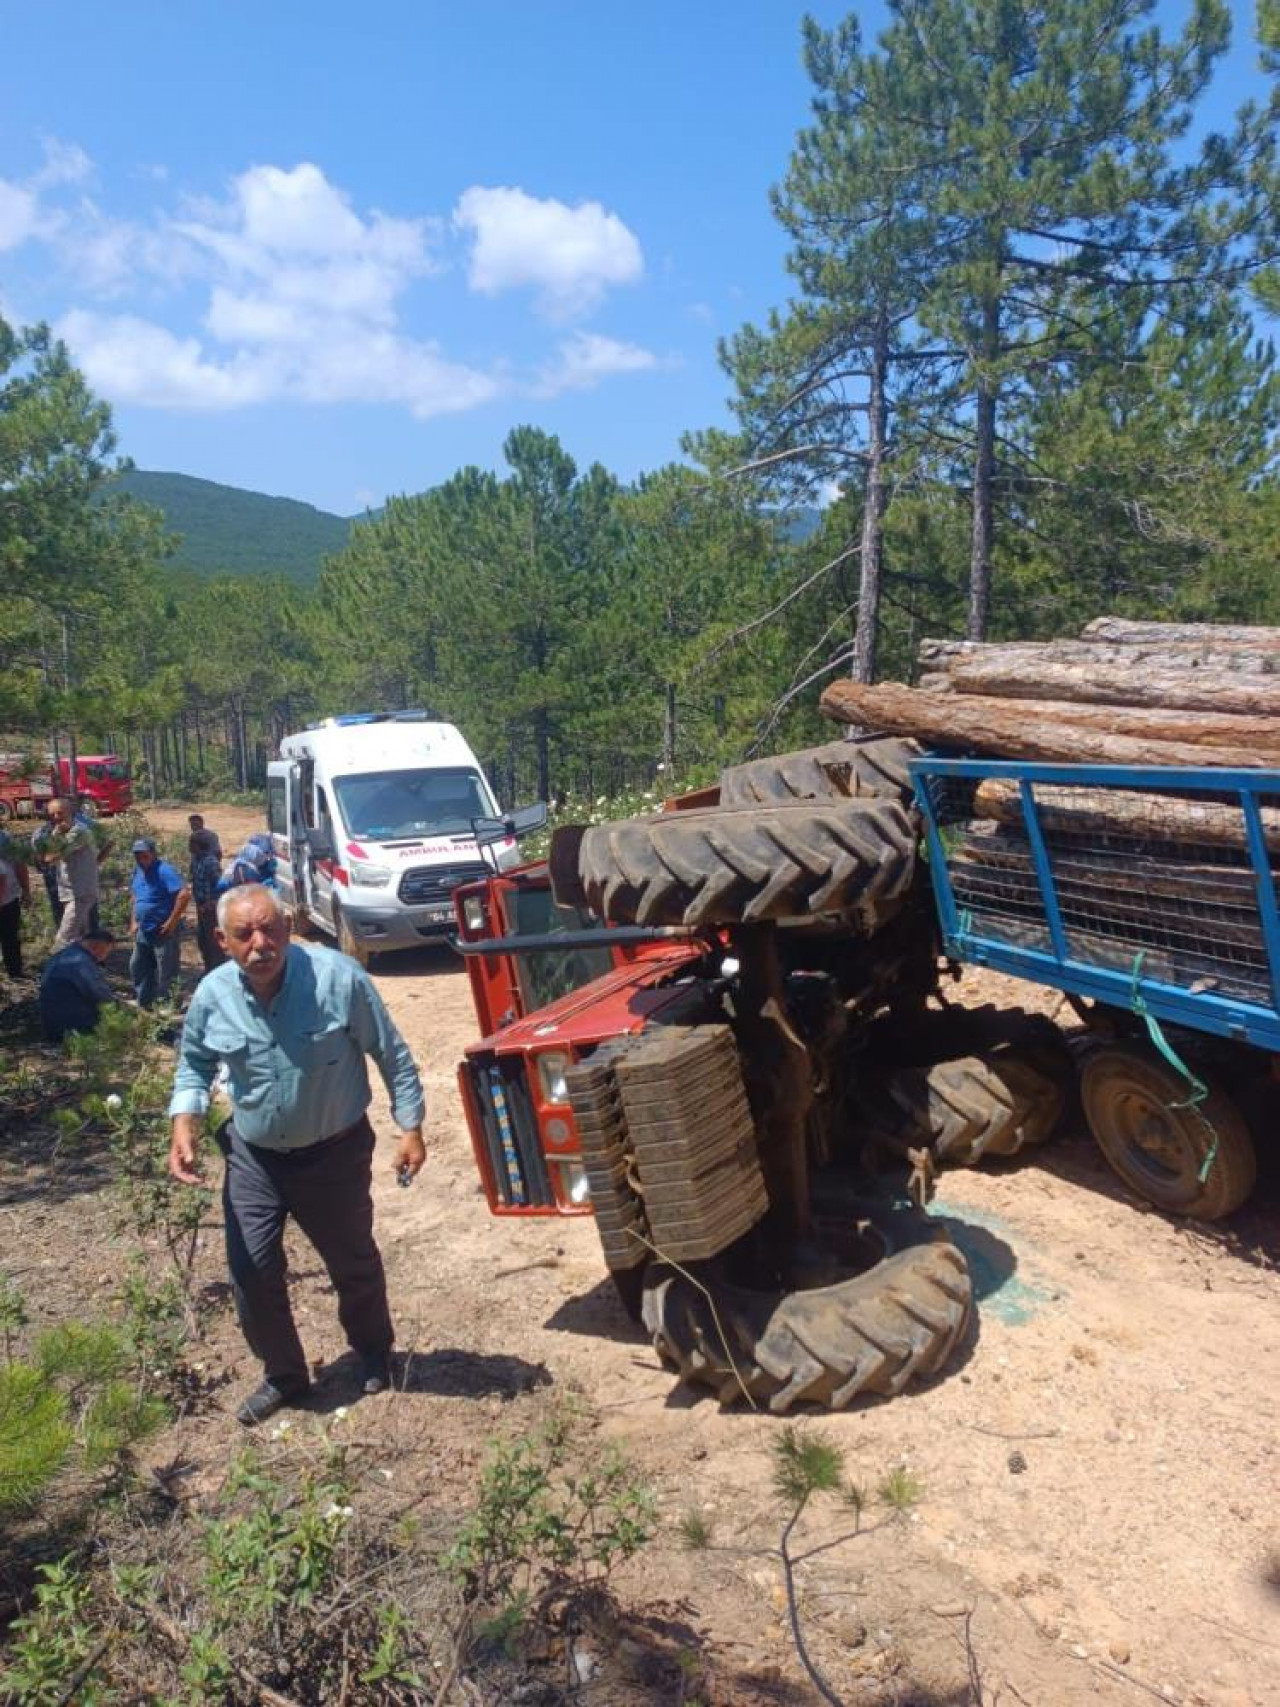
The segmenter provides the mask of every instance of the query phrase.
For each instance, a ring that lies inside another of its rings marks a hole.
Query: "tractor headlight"
[[[545,1102],[553,1104],[563,1104],[568,1102],[569,1098],[566,1080],[566,1075],[571,1063],[570,1055],[562,1052],[549,1052],[538,1057],[538,1071]]]
[[[350,868],[351,881],[353,885],[374,888],[386,887],[391,881],[393,873],[390,868],[359,862],[353,862]]]
[[[471,936],[479,936],[485,931],[486,919],[483,901],[480,896],[466,896],[462,903],[465,929]]]

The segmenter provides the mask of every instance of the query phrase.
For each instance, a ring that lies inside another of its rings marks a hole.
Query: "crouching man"
[[[251,1427],[307,1393],[308,1366],[287,1294],[284,1227],[291,1215],[322,1258],[337,1292],[340,1323],[360,1363],[363,1391],[373,1395],[388,1386],[393,1335],[382,1262],[373,1234],[371,1171],[374,1137],[366,1112],[371,1097],[365,1055],[373,1057],[387,1086],[400,1135],[392,1166],[414,1176],[424,1164],[423,1097],[418,1070],[367,972],[334,950],[291,944],[289,914],[275,889],[254,885],[232,889],[219,900],[217,938],[230,961],[207,974],[195,991],[185,1023],[171,1104],[170,1172],[183,1183],[201,1185],[198,1150],[210,1088],[220,1063],[227,1066],[232,1115],[218,1136],[226,1161],[223,1197],[229,1270],[246,1342],[264,1366],[264,1381],[239,1405],[238,1420]]]

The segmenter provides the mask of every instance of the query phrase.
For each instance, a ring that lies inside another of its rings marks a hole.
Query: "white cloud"
[[[25,189],[11,182],[0,180],[0,251],[17,248],[38,232],[39,226],[39,212],[37,198]]]
[[[43,143],[44,162],[31,181],[34,188],[45,189],[70,184],[82,183],[92,175],[93,165],[91,158],[79,145],[63,142],[55,138],[46,138]]]
[[[498,387],[492,376],[446,360],[435,345],[334,323],[324,330],[295,328],[289,340],[266,340],[222,354],[193,337],[179,337],[154,322],[129,315],[102,315],[76,310],[64,317],[57,326],[94,388],[118,403],[202,412],[218,412],[269,401],[293,401],[323,404],[346,402],[402,405],[420,420],[477,407],[495,395]]]
[[[596,386],[611,376],[653,368],[658,358],[635,345],[580,331],[562,340],[553,359],[522,378],[500,359],[483,368],[451,359],[434,337],[408,334],[404,301],[411,287],[443,270],[439,256],[450,233],[464,232],[472,287],[490,294],[522,284],[536,288],[540,308],[558,318],[592,307],[609,286],[637,279],[643,264],[638,243],[618,218],[598,205],[535,200],[518,190],[471,188],[462,198],[453,225],[427,217],[399,217],[361,208],[315,164],[254,165],[232,180],[222,198],[190,200],[141,220],[115,221],[84,190],[93,164],[74,144],[48,143],[42,171],[25,184],[0,182],[0,249],[37,239],[46,244],[80,299],[57,326],[92,385],[112,401],[165,409],[227,411],[269,402],[390,404],[425,419],[478,407],[503,392],[545,397]],[[168,322],[165,306],[181,301],[182,329]]]
[[[129,315],[107,316],[76,310],[64,316],[55,329],[71,348],[94,388],[115,401],[137,403],[154,407],[217,411],[262,401],[269,391],[267,372],[235,359],[222,363],[207,358],[198,339],[179,337],[160,325]]]
[[[651,370],[660,364],[653,353],[633,344],[626,343],[598,334],[577,331],[559,344],[556,360],[542,370],[536,390],[537,395],[553,396],[569,390],[592,389],[605,379],[616,375]]]
[[[446,359],[435,341],[410,339],[398,329],[399,299],[414,278],[432,271],[430,221],[393,219],[376,212],[362,218],[316,166],[304,163],[292,169],[256,166],[236,178],[226,201],[196,205],[152,235],[152,246],[126,244],[151,276],[185,274],[199,277],[209,290],[202,337],[179,337],[149,319],[75,312],[60,327],[93,384],[114,400],[160,407],[221,410],[269,401],[398,403],[421,419],[478,406],[497,392],[491,375]],[[109,272],[108,233],[80,233],[80,246],[98,245],[100,282]]]
[[[636,282],[643,272],[643,256],[638,240],[620,218],[593,201],[571,207],[557,199],[538,199],[517,188],[475,186],[464,192],[454,213],[455,226],[473,236],[468,277],[473,289],[488,296],[527,286],[537,289],[539,306],[552,318],[568,318],[592,309],[609,287]]]

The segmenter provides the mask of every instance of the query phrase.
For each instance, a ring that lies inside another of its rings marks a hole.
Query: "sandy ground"
[[[891,1465],[908,1464],[925,1491],[910,1516],[823,1552],[802,1570],[804,1618],[815,1654],[848,1701],[961,1700],[967,1664],[960,1639],[967,1610],[988,1695],[1045,1707],[1152,1699],[1235,1707],[1280,1703],[1280,1463],[1275,1416],[1280,1389],[1280,1198],[1274,1149],[1254,1201],[1223,1229],[1181,1227],[1129,1201],[1082,1129],[1071,1130],[1032,1160],[947,1175],[934,1205],[968,1253],[981,1299],[976,1332],[960,1359],[932,1387],[820,1421],[858,1480],[873,1487]],[[395,1188],[382,1087],[374,1107],[389,1162],[378,1183],[379,1229],[401,1336],[419,1371],[409,1390],[361,1409],[390,1439],[423,1443],[421,1474],[464,1480],[501,1412],[576,1386],[651,1476],[669,1519],[697,1509],[711,1522],[713,1547],[683,1552],[670,1532],[624,1571],[619,1584],[638,1602],[660,1603],[711,1642],[742,1680],[716,1699],[746,1701],[775,1680],[775,1700],[809,1701],[786,1627],[774,1547],[782,1524],[769,1484],[769,1448],[781,1425],[677,1389],[614,1299],[589,1219],[494,1220],[480,1194],[453,1075],[475,1030],[466,975],[446,947],[375,961],[374,978],[422,1066],[429,1099],[428,1168],[409,1192]],[[297,1287],[304,1332],[316,1357],[337,1357],[342,1347],[324,1279],[301,1246]],[[206,815],[227,846],[258,825],[257,815],[210,806]],[[833,1509],[804,1518],[806,1544],[847,1535],[850,1513]],[[1027,989],[988,975],[965,984],[973,1000],[1025,1001]],[[230,1423],[208,1423],[190,1448],[207,1456]],[[159,827],[185,830],[185,812],[151,814]]]

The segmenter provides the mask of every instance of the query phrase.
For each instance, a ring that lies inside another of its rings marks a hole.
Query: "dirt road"
[[[956,1700],[967,1669],[961,1638],[966,1610],[989,1695],[1049,1707],[1152,1699],[1235,1707],[1280,1703],[1280,1458],[1275,1417],[1280,1388],[1280,1144],[1271,1153],[1255,1202],[1217,1232],[1175,1225],[1129,1202],[1082,1131],[1074,1130],[1032,1160],[947,1175],[933,1207],[967,1251],[981,1298],[977,1333],[959,1362],[931,1388],[821,1421],[857,1481],[873,1489],[889,1468],[905,1463],[924,1489],[910,1514],[818,1556],[801,1573],[805,1629],[834,1686],[850,1701]],[[549,1392],[577,1388],[651,1475],[672,1530],[623,1572],[621,1587],[708,1634],[741,1673],[741,1701],[779,1672],[777,1700],[807,1701],[787,1629],[774,1547],[781,1527],[767,1456],[780,1424],[676,1390],[608,1286],[590,1221],[491,1219],[480,1194],[454,1083],[455,1067],[474,1031],[466,977],[446,947],[377,960],[373,976],[423,1067],[429,1099],[428,1170],[408,1193],[383,1172],[377,1206],[401,1337],[420,1369],[410,1391],[364,1406],[370,1425],[422,1445],[420,1472],[450,1481],[476,1463],[484,1434]],[[298,1290],[305,1333],[316,1357],[335,1357],[342,1347],[322,1278],[300,1246]],[[256,815],[210,806],[205,813],[226,847],[259,824]],[[712,1548],[682,1552],[673,1527],[690,1510],[711,1523]],[[849,1533],[852,1514],[834,1507],[804,1520],[809,1543]],[[966,986],[975,999],[1017,1001],[1028,992],[989,975]],[[185,811],[151,814],[159,828],[185,828]],[[380,1086],[376,1120],[388,1130]]]

